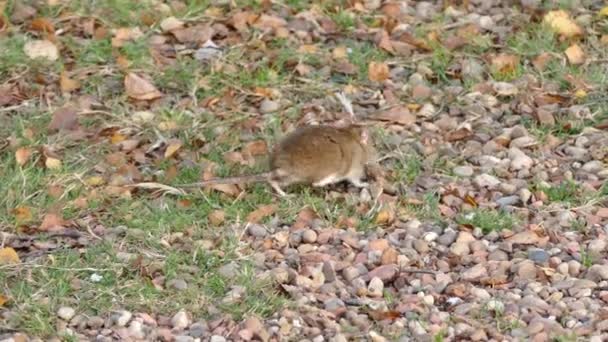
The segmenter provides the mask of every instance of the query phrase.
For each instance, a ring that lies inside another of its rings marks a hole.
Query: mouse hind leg
[[[369,186],[369,183],[362,181],[362,180],[364,176],[364,169],[360,169],[358,170],[353,170],[347,175],[346,179],[355,186],[359,188],[365,188]]]

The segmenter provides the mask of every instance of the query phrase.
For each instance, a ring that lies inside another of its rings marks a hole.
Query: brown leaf
[[[57,231],[65,229],[64,225],[66,224],[66,220],[65,222],[61,217],[57,215],[52,213],[47,213],[43,219],[43,221],[39,227],[39,230],[44,231]]]
[[[514,72],[519,64],[519,57],[516,55],[502,53],[495,56],[491,59],[491,66],[494,71],[507,74]]]
[[[577,65],[583,64],[585,61],[585,54],[581,47],[577,44],[574,44],[565,50],[566,57],[567,57],[570,64]]]
[[[344,59],[347,58],[348,54],[346,46],[341,45],[336,47],[332,50],[332,58],[336,60]]]
[[[401,317],[402,316],[400,312],[399,311],[391,310],[386,311],[378,310],[368,310],[367,313],[371,318],[377,321],[390,320],[395,320]]]
[[[76,80],[69,78],[69,77],[65,71],[61,71],[60,82],[60,86],[62,93],[67,93],[71,92],[80,88],[80,81]]]
[[[51,121],[48,126],[48,130],[52,132],[63,130],[76,130],[79,126],[78,118],[77,113],[77,109],[72,106],[66,106],[57,109],[53,114]]]
[[[410,110],[405,106],[396,106],[389,109],[379,112],[374,117],[379,120],[394,122],[400,124],[408,126],[414,124],[416,120],[416,116],[410,112]]]
[[[16,150],[15,155],[16,160],[19,166],[23,166],[29,159],[32,153],[31,149],[30,149],[26,147],[21,147]]]
[[[394,53],[395,51],[392,42],[388,33],[386,30],[382,30],[380,34],[380,38],[378,42],[378,47],[390,53]]]
[[[133,28],[129,28],[123,27],[125,28],[119,28],[114,31],[114,36],[112,39],[112,47],[121,47],[128,41],[135,40],[143,36],[143,32],[137,27]]]
[[[445,135],[445,139],[450,142],[455,141],[463,140],[472,136],[474,134],[473,133],[470,129],[463,127],[449,132]]]
[[[238,196],[241,191],[239,189],[236,185],[232,184],[212,184],[208,186],[208,187],[217,191],[219,191],[231,196],[234,197]]]
[[[212,26],[200,24],[192,27],[177,29],[170,31],[176,38],[180,43],[193,43],[202,44],[206,42],[213,37],[214,30],[210,27]]]
[[[250,12],[246,11],[242,11],[244,12],[238,12],[233,15],[231,21],[232,25],[237,31],[242,32],[246,31],[248,29],[248,25],[253,21],[256,16]]]
[[[4,305],[8,300],[8,298],[6,296],[2,295],[0,295],[0,307],[4,306]]]
[[[31,59],[42,58],[46,59],[50,61],[56,61],[59,57],[59,50],[56,45],[52,42],[48,40],[35,40],[33,41],[29,41],[25,44],[23,48],[26,55]]]
[[[264,218],[271,215],[277,211],[278,207],[278,206],[274,204],[270,204],[268,205],[264,205],[255,210],[248,215],[246,221],[252,223],[257,223]]]
[[[9,247],[5,247],[5,248],[0,249],[0,265],[15,264],[17,264],[21,262],[19,257],[15,250],[13,248]]]
[[[534,58],[532,62],[535,68],[541,71],[545,69],[547,63],[553,59],[553,57],[550,53],[543,52],[535,58]]]
[[[172,141],[167,147],[165,151],[164,156],[166,158],[171,158],[182,146],[182,145],[181,141]]]
[[[357,69],[355,65],[349,62],[345,59],[334,63],[332,69],[337,72],[342,74],[351,75],[355,74],[357,73]]]
[[[209,222],[214,226],[218,226],[222,224],[224,222],[225,218],[225,212],[222,210],[215,210],[208,214],[208,216]]]
[[[395,219],[395,215],[394,211],[390,208],[382,208],[384,209],[380,210],[376,216],[375,221],[376,224],[387,225],[392,223]]]
[[[134,73],[128,73],[124,80],[124,84],[126,92],[128,96],[137,100],[152,100],[161,97],[162,93],[156,89],[156,88],[151,82],[140,76]]]
[[[53,23],[49,20],[50,19],[40,17],[33,20],[32,21],[30,25],[30,28],[35,31],[43,32],[48,33],[54,33],[55,31]]]
[[[246,153],[252,156],[266,155],[268,152],[268,147],[266,141],[262,140],[255,140],[257,141],[253,141],[246,144],[243,150]]]
[[[30,221],[32,218],[31,208],[24,206],[20,206],[15,208],[12,212],[15,216],[16,221],[19,223],[24,223]]]
[[[48,169],[52,170],[56,170],[61,168],[62,167],[62,163],[59,159],[51,157],[47,157],[45,161],[45,165]]]
[[[254,22],[253,27],[261,29],[268,29],[270,28],[275,30],[286,26],[287,22],[283,18],[266,14],[263,14]]]
[[[372,61],[369,65],[368,73],[368,77],[370,81],[379,82],[385,81],[389,76],[389,69],[387,64],[382,62],[376,62]]]
[[[398,40],[405,43],[406,43],[426,52],[428,52],[432,51],[432,48],[424,41],[415,37],[409,33],[405,32],[399,35]]]

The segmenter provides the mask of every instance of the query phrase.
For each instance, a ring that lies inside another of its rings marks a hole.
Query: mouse
[[[196,183],[177,186],[179,188],[186,188],[199,187],[212,184],[234,184],[266,181],[281,196],[287,195],[283,188],[293,184],[308,184],[314,187],[321,187],[343,181],[347,181],[359,188],[367,187],[368,183],[364,181],[366,166],[372,154],[371,143],[367,131],[363,125],[355,124],[349,124],[344,126],[320,125],[311,125],[298,128],[280,140],[271,151],[269,161],[269,171],[257,174],[223,178],[216,178]]]

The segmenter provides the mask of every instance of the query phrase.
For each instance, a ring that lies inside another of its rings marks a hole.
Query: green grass
[[[463,225],[470,225],[481,229],[486,234],[493,231],[510,230],[517,223],[517,219],[511,214],[502,210],[476,209],[471,211],[461,214],[456,218],[456,222]]]
[[[579,203],[581,199],[580,194],[580,189],[579,185],[571,181],[563,181],[559,185],[555,185],[548,187],[539,187],[548,197],[549,201],[554,202],[570,203],[571,204]]]

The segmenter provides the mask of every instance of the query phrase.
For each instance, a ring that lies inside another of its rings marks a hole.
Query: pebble
[[[457,232],[452,229],[446,229],[443,234],[438,237],[437,242],[442,245],[447,246],[451,245],[456,239],[457,237]]]
[[[279,102],[270,100],[269,99],[265,99],[261,102],[260,107],[260,111],[265,114],[274,112],[280,109],[280,105]]]
[[[210,342],[225,342],[227,341],[226,338],[223,337],[219,335],[214,335],[210,337]]]
[[[88,319],[87,324],[90,328],[94,329],[98,329],[102,327],[105,324],[104,319],[98,316],[93,316]]]
[[[174,329],[185,329],[190,323],[190,319],[188,316],[187,312],[183,310],[179,310],[171,319],[171,324]]]
[[[453,169],[454,174],[457,176],[465,178],[471,177],[474,173],[474,171],[472,167],[468,166],[458,166]]]
[[[175,279],[171,279],[171,280],[167,282],[167,286],[175,289],[180,291],[185,290],[187,289],[188,285],[186,281],[182,279],[177,278]]]
[[[488,274],[487,270],[485,266],[481,264],[478,264],[466,270],[462,272],[461,272],[460,276],[463,281],[471,281],[478,280],[483,277],[486,277]]]
[[[312,243],[316,242],[317,238],[317,234],[314,230],[310,229],[306,229],[302,234],[302,240],[306,243]]]
[[[529,260],[524,260],[518,265],[517,274],[520,278],[525,279],[531,280],[536,278],[536,266],[535,266],[533,261]]]
[[[465,242],[457,242],[451,245],[450,251],[454,254],[458,256],[464,256],[469,254],[470,252],[469,243]]]
[[[598,160],[593,160],[588,162],[587,162],[580,168],[584,171],[590,173],[596,173],[602,170],[603,170],[604,167],[602,162]]]
[[[487,174],[483,174],[479,175],[474,178],[474,183],[478,188],[482,188],[495,189],[501,182],[499,179],[491,175]]]
[[[223,277],[228,279],[232,279],[235,278],[239,271],[239,269],[238,265],[234,262],[230,262],[228,263],[223,265],[218,269],[218,273]]]
[[[549,254],[544,249],[536,248],[530,248],[528,251],[528,258],[538,264],[543,264],[547,262],[549,258]]]
[[[345,304],[341,299],[337,298],[330,298],[324,301],[324,306],[325,310],[332,312],[344,307],[345,307]]]
[[[259,238],[262,238],[266,236],[267,235],[267,231],[266,230],[263,226],[256,224],[251,224],[248,229],[248,233],[252,236]]]
[[[57,312],[57,316],[63,320],[65,321],[69,321],[74,317],[75,313],[75,309],[72,309],[74,308],[63,306],[65,307],[60,307]]]
[[[608,264],[597,264],[590,266],[586,274],[585,278],[597,282],[603,280],[608,280]]]
[[[381,279],[377,277],[373,277],[370,281],[368,287],[368,296],[378,298],[383,296],[384,284]]]
[[[376,277],[380,278],[384,283],[386,283],[393,280],[396,275],[398,270],[396,265],[390,264],[392,265],[383,265],[376,268],[369,272],[368,274],[370,278]]]
[[[137,320],[133,320],[129,326],[128,330],[129,336],[130,336],[136,339],[144,339],[146,335],[144,331],[144,327],[142,323],[141,322]]]
[[[606,239],[594,239],[589,242],[587,249],[590,254],[595,255],[599,255],[603,253],[606,249],[607,245],[607,243]]]
[[[118,312],[115,318],[115,324],[122,327],[126,326],[131,319],[133,315],[130,311],[123,310],[119,312]]]

